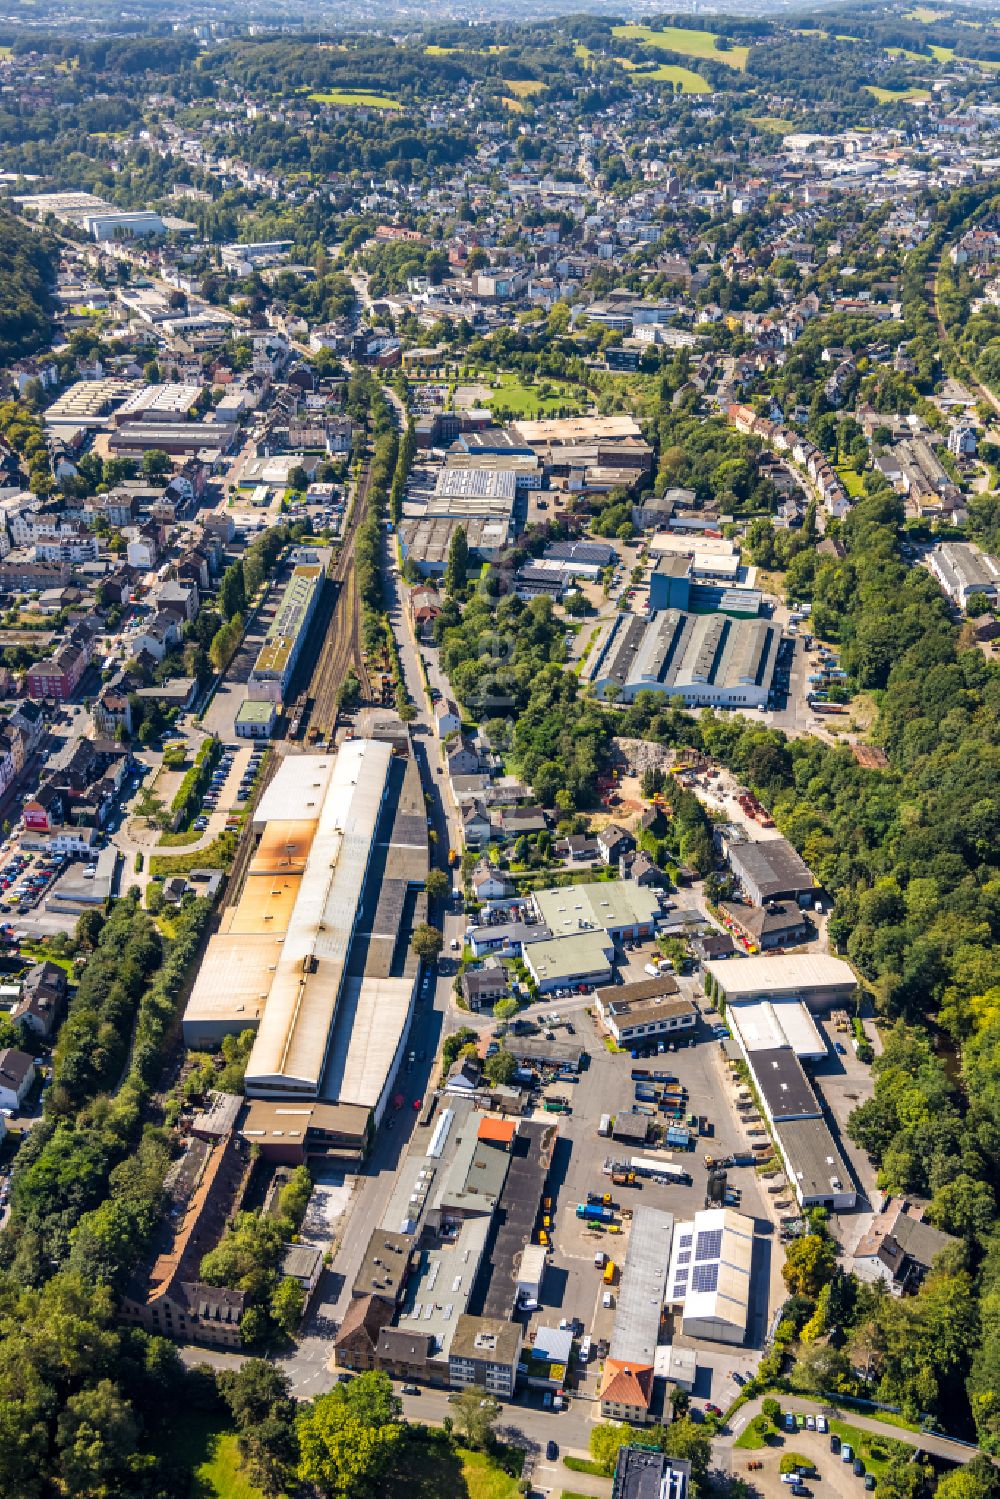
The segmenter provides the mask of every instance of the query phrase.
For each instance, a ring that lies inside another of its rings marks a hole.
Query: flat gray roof
[[[674,1215],[663,1210],[643,1206],[635,1209],[625,1264],[622,1274],[614,1325],[608,1356],[616,1360],[652,1366],[659,1337],[661,1315],[665,1299],[674,1223]]]

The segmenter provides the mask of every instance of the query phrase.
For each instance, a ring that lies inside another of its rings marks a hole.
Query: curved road
[[[800,1413],[820,1413],[846,1422],[866,1431],[898,1440],[906,1444],[957,1463],[967,1463],[979,1454],[979,1449],[939,1434],[912,1431],[881,1420],[876,1416],[866,1416],[850,1408],[841,1408],[826,1399],[781,1395],[777,1397],[783,1409]],[[720,1454],[732,1449],[736,1440],[752,1418],[760,1412],[764,1395],[752,1399],[739,1409],[730,1427],[714,1441],[713,1450]]]

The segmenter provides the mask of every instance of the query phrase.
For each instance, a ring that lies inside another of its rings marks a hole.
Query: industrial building
[[[296,1152],[318,1153],[324,1142],[336,1150],[364,1150],[369,1120],[381,1117],[405,1042],[419,969],[407,936],[427,908],[422,889],[427,869],[426,820],[415,761],[394,754],[391,744],[374,739],[347,741],[334,756],[287,756],[258,804],[253,825],[259,840],[236,904],[225,909],[219,932],[211,939],[184,1015],[184,1035],[189,1046],[217,1044],[223,1035],[254,1028],[257,1035],[247,1068],[246,1093],[255,1099],[352,1105],[360,1112],[329,1121],[304,1120],[294,1140]],[[277,1130],[271,1120],[256,1125],[269,1140]]]
[[[706,576],[697,556],[671,552],[658,558],[651,573],[649,583],[649,607],[651,612],[673,608],[685,611],[692,610],[701,612],[713,610],[723,613],[753,618],[759,615],[763,601],[761,591],[728,580],[731,569],[726,566],[727,580]]]
[[[75,227],[99,242],[125,240],[140,237],[163,237],[169,227],[157,212],[150,210],[122,210],[87,192],[55,192],[15,198],[20,207],[43,222],[50,216],[57,222],[69,227]]]
[[[802,1002],[794,999],[773,999],[730,1003],[727,1008],[727,1019],[743,1053],[767,1051],[787,1046],[799,1060],[822,1061],[827,1055],[827,1046],[811,1014]]]
[[[612,1499],[687,1499],[691,1470],[689,1461],[668,1456],[664,1453],[645,1446],[623,1445],[618,1451],[612,1490]]]
[[[599,1397],[603,1417],[627,1421],[634,1424],[646,1424],[650,1419],[656,1352],[660,1339],[674,1221],[672,1213],[644,1206],[635,1208],[624,1269],[619,1289],[613,1329]]]
[[[325,570],[321,563],[301,563],[294,568],[249,678],[248,695],[251,701],[283,702],[323,590]]]
[[[602,930],[588,930],[576,934],[527,943],[523,949],[523,959],[540,992],[544,994],[560,988],[579,984],[602,985],[611,980],[614,943]]]
[[[420,576],[443,576],[452,538],[459,527],[465,530],[470,556],[474,561],[496,562],[508,544],[511,532],[510,516],[494,517],[472,516],[466,520],[428,515],[403,520],[399,527],[400,546],[404,559],[410,559]]]
[[[730,843],[728,853],[730,866],[744,893],[758,907],[770,902],[789,900],[799,901],[812,899],[817,886],[811,872],[798,853],[786,839],[778,837],[754,842]]]
[[[668,1283],[670,1302],[681,1306],[681,1328],[684,1335],[715,1342],[744,1343],[748,1326],[754,1232],[753,1220],[728,1208],[697,1211],[692,1222],[678,1224],[674,1234]]]
[[[973,595],[983,595],[991,606],[1000,601],[1000,560],[982,551],[972,543],[948,542],[935,547],[928,555],[928,566],[952,601],[964,610]]]
[[[781,998],[802,1000],[811,1011],[818,1012],[853,1002],[858,981],[848,963],[829,954],[816,954],[763,954],[736,960],[710,961],[705,964],[705,971],[727,1004]]]
[[[532,895],[532,902],[538,917],[554,938],[563,937],[586,931],[602,931],[614,941],[639,940],[654,935],[662,913],[660,898],[656,891],[640,885],[632,878],[539,890]]]
[[[680,996],[675,980],[668,975],[596,991],[595,999],[598,1013],[619,1045],[632,1046],[683,1032],[693,1031],[697,1021],[697,1012],[691,1001]]]
[[[671,608],[647,618],[620,612],[605,625],[582,673],[602,698],[611,691],[618,702],[631,703],[641,691],[652,691],[681,699],[687,707],[766,707],[771,694],[780,637],[779,628],[764,619],[734,618],[721,613],[693,614]]]

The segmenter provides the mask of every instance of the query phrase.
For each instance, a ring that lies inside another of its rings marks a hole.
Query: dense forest
[[[55,278],[54,244],[8,213],[0,213],[0,363],[5,364],[45,346],[49,335],[48,315],[50,294]]]

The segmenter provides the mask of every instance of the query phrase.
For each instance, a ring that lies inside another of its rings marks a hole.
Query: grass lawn
[[[400,1455],[386,1485],[385,1493],[406,1489],[407,1499],[518,1499],[518,1479],[503,1467],[503,1460],[459,1447],[453,1447],[444,1440],[421,1441],[411,1437],[402,1444]],[[519,1469],[523,1456],[512,1451],[508,1467]]]
[[[185,1411],[174,1428],[171,1441],[171,1455],[191,1466],[195,1472],[190,1499],[264,1499],[262,1492],[250,1482],[240,1468],[236,1435],[217,1418],[199,1411]]]
[[[903,90],[893,90],[871,85],[865,85],[865,87],[879,103],[885,104],[903,101],[928,101],[932,96],[928,90],[914,87]]]
[[[734,1442],[734,1447],[744,1450],[755,1451],[770,1446],[778,1434],[773,1425],[767,1435],[762,1435],[753,1429],[752,1419]]]
[[[734,45],[726,49],[719,49],[717,34],[696,28],[669,27],[657,30],[638,24],[614,26],[612,35],[632,40],[639,40],[650,46],[663,48],[688,56],[712,59],[740,71],[745,70],[749,47]]]
[[[500,405],[512,411],[515,415],[529,419],[535,419],[567,409],[577,414],[584,409],[587,403],[587,395],[575,386],[564,386],[550,380],[537,385],[528,385],[515,375],[505,374],[500,376],[487,404]],[[544,386],[551,394],[541,394]]]
[[[616,57],[617,62],[628,71],[636,76],[636,82],[668,82],[679,87],[683,94],[701,94],[711,92],[711,86],[701,75],[690,69],[674,64],[662,64],[653,68],[644,68],[629,59]]]
[[[426,55],[433,56],[445,56],[460,53],[467,53],[471,55],[487,55],[501,53],[509,49],[509,45],[493,44],[486,48],[477,48],[451,47],[431,44],[426,46],[424,50]]]
[[[339,104],[349,107],[362,107],[390,111],[398,111],[403,107],[399,100],[390,96],[362,91],[344,90],[332,90],[323,92],[313,92],[308,95],[309,101],[327,104]]]
[[[791,133],[796,129],[795,123],[787,119],[771,116],[750,116],[750,123],[763,130],[767,130],[776,134],[783,135]]]
[[[874,1473],[879,1481],[883,1479],[890,1464],[891,1457],[898,1454],[911,1459],[915,1451],[912,1447],[889,1437],[867,1431],[836,1419],[829,1419],[830,1430],[838,1434],[842,1441],[850,1444],[856,1456],[862,1457],[868,1470]],[[878,1455],[872,1456],[872,1448]]]
[[[838,466],[836,471],[848,494],[853,499],[863,494],[863,477],[847,466]]]

